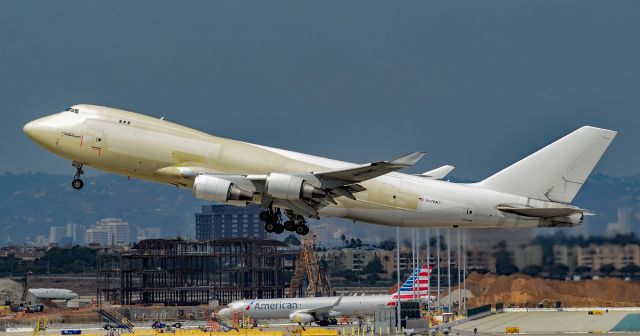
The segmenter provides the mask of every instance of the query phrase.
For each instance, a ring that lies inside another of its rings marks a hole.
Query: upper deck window
[[[75,108],[70,107],[68,108],[64,111],[68,111],[78,114],[79,110]]]

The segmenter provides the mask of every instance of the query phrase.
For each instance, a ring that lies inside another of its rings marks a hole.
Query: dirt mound
[[[640,306],[640,282],[634,281],[626,281],[615,278],[608,278],[597,280],[565,281],[534,278],[523,275],[499,276],[491,274],[482,275],[477,273],[471,273],[467,279],[467,287],[475,296],[469,300],[470,306],[474,306],[500,302],[504,302],[506,306],[512,305],[521,306],[534,306],[544,301],[551,302],[560,301],[564,307],[599,306]]]

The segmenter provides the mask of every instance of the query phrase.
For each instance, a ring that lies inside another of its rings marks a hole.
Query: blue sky
[[[422,1],[321,1],[76,1],[36,2],[0,0],[0,96],[2,172],[48,171],[73,175],[69,163],[40,149],[22,134],[22,126],[31,119],[60,111],[71,104],[88,103],[118,107],[157,116],[221,136],[360,163],[391,158],[413,150],[423,150],[429,154],[412,170],[425,171],[444,164],[457,165],[455,176],[479,180],[581,126],[587,124],[621,131],[596,171],[614,175],[630,175],[640,173],[639,137],[640,115],[640,1],[481,1],[440,2]]]

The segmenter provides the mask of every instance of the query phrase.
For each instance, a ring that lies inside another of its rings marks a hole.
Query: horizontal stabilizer
[[[560,217],[564,217],[569,216],[573,214],[579,213],[583,213],[585,210],[579,208],[571,207],[545,208],[516,207],[502,206],[498,206],[498,210],[505,212],[519,215],[529,217],[543,218]]]
[[[417,175],[416,176],[427,178],[430,179],[441,179],[448,175],[454,168],[455,170],[455,166],[450,165],[446,165]]]

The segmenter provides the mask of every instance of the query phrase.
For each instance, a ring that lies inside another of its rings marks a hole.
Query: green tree
[[[362,271],[363,274],[374,274],[382,273],[384,272],[384,268],[380,259],[377,255],[371,261],[366,264]]]
[[[562,264],[557,263],[547,267],[546,266],[545,270],[548,274],[550,278],[555,279],[560,279],[558,280],[565,279],[567,276],[568,272],[568,268],[567,266]]]
[[[636,273],[640,272],[640,266],[634,264],[630,264],[621,268],[620,270],[623,274],[632,275]]]
[[[356,273],[351,270],[344,270],[339,274],[342,275],[346,280],[354,282],[357,281],[358,281],[358,277]]]
[[[510,275],[514,273],[518,272],[518,267],[512,262],[511,253],[505,249],[501,249],[495,253],[496,259],[496,273],[500,275]]]
[[[605,264],[600,267],[599,271],[604,274],[608,276],[609,275],[616,270],[614,265],[612,264]]]
[[[288,244],[290,246],[300,246],[301,242],[300,241],[296,236],[291,234],[284,239],[284,243]]]
[[[380,280],[380,275],[379,277],[378,273],[372,273],[367,275],[367,280],[370,284],[374,284],[378,281]]]
[[[537,265],[529,265],[524,268],[523,268],[521,272],[527,275],[532,276],[537,276],[541,273],[542,269],[543,268]]]
[[[381,241],[379,245],[380,248],[389,251],[394,250],[396,245],[395,241],[388,239]]]
[[[579,266],[575,268],[574,273],[582,275],[588,273],[592,271],[591,267],[582,265],[584,266]]]

